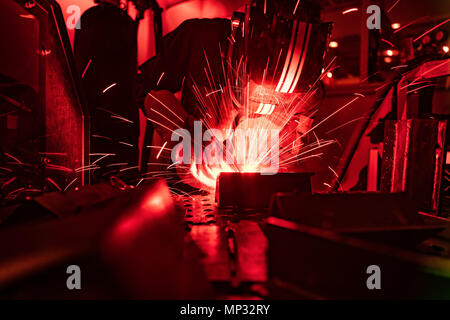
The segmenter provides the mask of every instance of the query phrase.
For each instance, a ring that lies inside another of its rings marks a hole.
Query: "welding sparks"
[[[166,141],[161,148],[156,157],[156,159],[160,159],[159,158],[162,152],[167,144],[167,141]]]
[[[134,122],[121,116],[115,115],[111,115],[111,118],[115,118],[125,122],[131,123],[133,124]]]
[[[75,172],[82,172],[92,170],[99,168],[99,167],[93,164],[91,165],[80,167],[75,169]]]
[[[297,2],[293,11],[293,15],[295,15],[296,12],[300,3],[300,0],[297,0]]]
[[[17,178],[18,177],[14,177],[10,179],[3,183],[1,187],[3,189],[8,185],[15,181]]]
[[[18,192],[22,191],[26,189],[23,187],[20,188],[15,190],[11,192],[8,195],[7,194],[5,198],[8,199],[10,198],[17,193],[20,193]]]
[[[17,158],[8,153],[4,153],[4,154],[14,160],[16,163],[21,164],[23,163]]]
[[[194,187],[211,192],[216,186],[216,180],[221,172],[263,172],[265,163],[269,163],[276,157],[280,159],[277,169],[288,170],[288,166],[308,159],[321,157],[324,153],[319,151],[330,145],[338,143],[336,139],[330,140],[320,139],[313,130],[358,99],[365,96],[360,94],[313,126],[312,120],[302,127],[297,114],[317,92],[317,83],[338,66],[334,66],[335,56],[307,92],[301,95],[280,96],[280,92],[271,90],[263,91],[264,100],[258,97],[250,99],[250,87],[248,78],[243,79],[240,70],[246,62],[241,59],[237,66],[230,66],[228,74],[222,62],[225,78],[225,83],[216,83],[210,68],[208,58],[205,54],[208,67],[203,70],[209,84],[209,88],[199,88],[194,81],[192,85],[192,89],[199,106],[199,112],[204,123],[207,128],[217,128],[224,131],[229,128],[238,129],[252,129],[254,133],[259,133],[263,130],[287,128],[287,124],[295,121],[298,126],[294,129],[283,132],[279,138],[279,144],[268,146],[264,152],[259,152],[255,149],[258,134],[250,134],[247,138],[247,144],[243,147],[235,143],[236,136],[232,133],[227,133],[225,139],[217,139],[209,145],[230,144],[233,148],[226,148],[222,158],[215,164],[204,162],[200,165],[183,163],[180,158],[172,163],[167,163],[166,171],[176,166],[176,172],[152,171],[145,174],[150,179],[157,177],[163,177],[167,179],[180,178],[177,183],[185,183]],[[177,119],[185,123],[172,109],[150,93],[147,94],[155,100],[171,113],[163,114],[154,109],[150,108],[152,114],[158,115],[157,120],[147,117],[149,121],[171,132],[177,133],[167,126],[178,128]],[[302,138],[310,133],[314,135],[316,142],[303,146]],[[159,148],[156,159],[165,158],[161,156],[167,147],[168,140],[161,147],[155,146],[147,146],[147,148]],[[264,80],[272,78],[272,83],[276,75],[267,75],[268,64],[264,70],[262,83],[258,85],[265,90]],[[243,88],[244,99],[238,99],[235,92],[236,88]],[[283,92],[289,93],[295,88],[290,81]],[[309,110],[305,118],[311,118],[317,112]],[[239,111],[240,117],[238,121],[235,112],[235,106]],[[276,72],[281,55],[280,49],[280,55],[276,63]],[[158,121],[161,117],[165,119],[164,124]],[[239,157],[243,159],[243,163],[238,162]],[[201,152],[202,159],[207,156]],[[236,122],[227,122],[229,118]],[[197,141],[192,141],[195,147]],[[298,0],[296,7],[300,4]]]
[[[394,44],[391,42],[385,39],[381,38],[380,40],[386,43],[392,47],[394,47]]]
[[[118,84],[116,83],[114,83],[105,88],[102,92],[105,93],[112,88]]]
[[[414,39],[413,42],[415,42],[423,37],[434,30],[447,23],[450,21],[450,18],[446,20],[433,27],[425,32],[421,35]]]
[[[405,88],[413,85],[418,83],[425,75],[430,73],[436,69],[437,69],[449,63],[446,59],[444,62],[437,65],[429,69],[421,74],[413,81],[411,83],[404,86],[399,89],[403,89]]]
[[[207,97],[213,94],[220,93],[224,92],[223,91],[221,87],[220,89],[213,91],[205,95]]]
[[[178,119],[182,122],[180,123],[184,123],[184,120],[180,117],[164,103],[160,100],[154,96],[150,93],[147,94],[159,103],[169,111],[173,115]]]
[[[392,71],[394,69],[400,68],[404,68],[409,66],[407,65],[397,65],[399,66],[395,66],[391,67]]]
[[[123,168],[118,171],[122,172],[132,170],[137,169],[140,167],[138,166],[130,166],[132,167]]]
[[[95,156],[100,155],[102,156],[93,162],[91,163],[94,165],[107,157],[111,156],[115,156],[117,154],[100,154],[96,153],[98,154],[90,154],[90,156]]]
[[[152,108],[150,108],[150,111],[155,113],[172,124],[177,128],[178,126],[175,122],[171,120],[166,116],[156,110]]]
[[[141,178],[138,182],[135,187],[138,187],[144,180],[144,178]]]
[[[178,136],[182,137],[182,135],[181,135],[175,131],[166,126],[155,120],[150,118],[147,118],[147,120],[156,124],[166,129],[174,134],[178,135]]]
[[[92,59],[90,59],[85,67],[81,76],[82,80],[83,79],[92,61]]]
[[[343,15],[353,12],[357,12],[358,10],[358,8],[353,8],[346,10],[342,12]]]
[[[356,97],[346,104],[331,114],[314,126],[307,132],[302,135],[303,136],[304,136],[310,132],[332,117],[336,114],[344,109],[360,98],[361,97]]]
[[[159,78],[157,82],[156,86],[159,86],[160,82],[164,76],[165,74],[163,71]]]
[[[77,178],[73,179],[65,188],[64,191],[67,191],[70,187],[71,186],[79,179]]]
[[[135,146],[132,144],[121,141],[118,142],[118,143],[126,146],[133,147]]]
[[[45,179],[48,181],[60,191],[62,191],[62,190],[56,182],[52,179],[48,177]]]
[[[387,11],[388,13],[397,5],[400,0],[397,0]]]
[[[98,138],[109,140],[113,140],[110,138],[105,136],[93,134],[92,137],[97,138]]]
[[[359,117],[355,119],[353,119],[345,123],[338,126],[337,127],[326,132],[324,133],[328,134],[332,132],[336,131],[341,128],[352,123],[360,120],[367,119],[367,117]]]
[[[127,163],[112,163],[114,164],[110,164],[106,165],[106,167],[121,166],[125,166],[129,164]]]
[[[425,17],[421,17],[412,21],[408,23],[403,26],[399,27],[398,29],[394,30],[394,34],[412,25],[417,22],[418,22],[427,18],[430,18],[427,16],[423,16]]]
[[[407,90],[407,94],[408,94],[412,92],[417,92],[417,91],[422,89],[425,88],[433,86],[435,86],[435,85],[433,82],[432,84],[428,84],[417,88],[412,89],[408,91]]]

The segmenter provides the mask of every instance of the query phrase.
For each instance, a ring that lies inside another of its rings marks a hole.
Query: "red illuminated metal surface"
[[[445,135],[447,123],[444,121],[420,119],[399,121],[386,121],[385,136],[385,142],[382,166],[381,190],[387,192],[406,192],[417,202],[422,210],[432,212],[436,212],[438,208],[441,180],[445,153],[444,149],[445,143]]]
[[[202,252],[201,260],[208,280],[214,283],[230,283],[236,287],[240,283],[263,283],[267,280],[266,261],[267,240],[259,225],[264,215],[250,212],[244,216],[238,215],[232,210],[220,209],[215,202],[213,195],[195,195],[193,196],[179,196],[176,200],[179,206],[185,213],[185,219],[189,231],[188,236]]]
[[[268,219],[267,232],[269,242],[268,253],[268,270],[270,282],[274,287],[272,293],[295,299],[321,299],[325,298],[338,299],[446,299],[450,298],[448,289],[450,282],[450,264],[447,258],[431,257],[410,251],[344,236],[333,232],[277,218],[272,217]],[[368,290],[365,284],[366,275],[366,268],[374,264],[380,265],[383,275],[382,290]],[[295,247],[295,253],[286,254],[286,243],[291,249]]]

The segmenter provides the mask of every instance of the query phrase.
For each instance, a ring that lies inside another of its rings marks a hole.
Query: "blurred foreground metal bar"
[[[81,256],[94,256],[97,265],[105,266],[104,272],[111,274],[124,293],[125,297],[142,298],[178,298],[183,296],[183,282],[178,280],[182,276],[183,258],[183,239],[184,235],[183,216],[175,208],[169,189],[163,180],[135,189],[128,189],[105,203],[88,208],[84,208],[75,215],[38,224],[3,229],[0,233],[0,288],[3,290],[9,287],[13,287],[27,277],[38,276],[39,274],[64,263],[71,264]],[[65,277],[63,273],[61,280],[65,285]],[[199,285],[197,291],[205,289]]]

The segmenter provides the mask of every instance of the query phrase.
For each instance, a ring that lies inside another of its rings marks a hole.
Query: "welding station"
[[[450,83],[450,1],[439,0],[1,0],[0,9],[0,299],[4,300],[29,299],[105,300],[115,299],[218,300],[450,299],[450,151],[449,147]],[[183,306],[185,315],[200,315],[204,308],[191,302]],[[231,312],[246,310],[229,305],[221,307]],[[254,310],[270,312],[269,306],[260,305]],[[219,307],[204,311],[217,314]]]

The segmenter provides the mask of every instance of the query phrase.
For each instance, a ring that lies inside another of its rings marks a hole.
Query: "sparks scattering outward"
[[[101,157],[96,160],[92,162],[93,165],[97,163],[110,156],[114,156],[117,154],[111,154],[113,153],[109,154],[103,153],[98,153],[96,154],[90,154],[90,156],[95,156],[100,155]]]
[[[133,147],[135,147],[131,144],[126,142],[120,141],[118,143],[126,146]]]
[[[120,172],[122,172],[130,170],[136,170],[140,167],[138,166],[131,166],[133,167],[129,167],[120,169]]]
[[[163,71],[159,78],[156,85],[159,86],[159,85],[161,81],[164,76],[165,73]]]
[[[261,85],[255,84],[242,75],[243,59],[233,66],[229,61],[222,60],[222,70],[226,79],[218,84],[214,77],[205,52],[206,66],[204,72],[209,84],[209,88],[200,88],[192,78],[192,90],[198,103],[203,127],[213,133],[204,151],[199,154],[194,152],[194,158],[201,157],[200,163],[194,159],[189,163],[183,163],[183,149],[172,151],[178,156],[174,159],[163,155],[164,151],[171,151],[167,141],[161,146],[146,146],[158,150],[156,157],[159,161],[167,160],[167,170],[174,168],[176,173],[153,171],[147,172],[145,180],[154,177],[165,177],[169,180],[173,179],[211,193],[216,188],[216,181],[221,172],[285,172],[298,169],[299,163],[308,159],[320,157],[324,148],[336,143],[336,139],[330,140],[320,139],[313,130],[327,122],[332,117],[356,101],[364,96],[358,95],[313,126],[308,121],[318,110],[309,111],[302,117],[300,112],[316,96],[318,83],[328,73],[338,67],[334,65],[335,57],[331,61],[308,91],[301,94],[281,94],[281,92],[265,86],[264,80],[275,76],[267,74],[267,65]],[[158,120],[162,118],[175,128],[179,127],[178,123],[183,121],[170,106],[165,104],[150,93],[151,97],[161,104],[169,113],[163,114],[150,107],[150,115],[154,113]],[[272,145],[268,134],[272,129],[279,134],[277,143]],[[151,118],[147,119],[174,134],[175,130]],[[310,134],[315,136],[315,142],[304,145],[304,138]],[[268,142],[264,150],[258,149],[262,136]],[[238,133],[245,132],[244,143]],[[282,83],[281,86],[292,87],[292,83]],[[194,140],[190,142],[194,149],[198,143]],[[250,86],[256,87],[252,92],[250,97]],[[276,159],[276,168],[270,165]],[[215,161],[211,162],[212,157]]]
[[[134,122],[123,117],[114,115],[111,115],[111,118],[115,118],[125,122],[131,123],[135,123]]]
[[[276,62],[274,74],[269,74],[269,58],[260,83],[253,83],[245,73],[245,59],[239,59],[234,66],[229,60],[222,59],[222,68],[224,79],[216,81],[205,51],[206,67],[203,71],[209,84],[207,88],[198,86],[191,77],[192,91],[198,103],[202,124],[206,130],[216,129],[206,144],[206,148],[199,154],[194,153],[194,157],[200,157],[204,161],[197,163],[195,158],[191,163],[184,163],[182,153],[174,162],[170,155],[173,146],[169,140],[164,141],[159,145],[151,145],[144,148],[154,149],[158,161],[146,163],[150,170],[140,176],[136,173],[136,179],[133,185],[138,186],[149,180],[163,178],[171,182],[171,192],[190,195],[179,188],[173,188],[180,182],[208,192],[213,192],[216,186],[216,181],[221,172],[288,172],[301,169],[301,163],[310,159],[321,158],[329,146],[340,143],[335,139],[322,139],[316,129],[326,124],[328,120],[364,96],[358,93],[341,106],[313,123],[311,119],[318,111],[306,108],[317,95],[319,82],[331,74],[337,67],[334,57],[307,91],[300,94],[292,93],[296,83],[296,74],[291,74],[291,66]],[[53,188],[60,191],[67,191],[77,186],[81,179],[74,176],[83,172],[95,171],[103,167],[114,169],[114,172],[135,174],[139,168],[130,162],[109,163],[118,154],[112,153],[92,153],[90,164],[74,169],[54,164],[47,164],[46,169],[74,175],[62,182],[49,177],[46,179]],[[148,93],[163,109],[150,108],[147,119],[175,136],[180,136],[174,128],[182,128],[186,121],[170,105],[165,103],[152,94]],[[110,120],[119,125],[134,126],[138,124],[120,115],[99,107],[97,109],[108,113]],[[275,78],[275,72],[285,70],[276,88],[267,85],[268,80]],[[358,117],[324,132],[329,134],[365,117]],[[9,197],[13,197],[31,188],[15,186]],[[278,140],[276,144],[271,144],[271,130],[277,132]],[[23,164],[19,159],[10,154],[4,154],[17,165]],[[110,137],[94,134],[93,138],[113,141]],[[265,150],[258,148],[261,138],[267,142]],[[82,78],[91,66],[92,62],[90,59],[83,71]],[[118,84],[112,83],[103,90],[103,94]],[[338,172],[330,166],[327,168],[339,179]],[[130,143],[114,140],[118,144],[133,147]],[[157,82],[158,86],[166,75],[162,72]],[[341,13],[345,14],[359,10],[356,7]],[[16,179],[12,177],[5,182],[12,185]],[[238,132],[246,134],[243,142]],[[219,159],[215,162],[205,161],[211,158]],[[294,11],[302,4],[299,0]],[[338,47],[336,42],[329,47]],[[322,183],[331,188],[331,183]],[[283,53],[280,49],[278,61]],[[381,39],[392,47],[389,41]],[[191,141],[194,148],[197,141]],[[271,167],[272,163],[276,163],[276,167]],[[6,167],[5,172],[12,170]],[[312,137],[306,142],[308,136]]]
[[[301,0],[297,0],[296,4],[294,8],[293,13],[295,16],[295,12],[296,13],[299,6]]]
[[[64,191],[66,191],[79,179],[77,178],[73,179],[65,188]]]
[[[156,159],[160,159],[159,158],[162,152],[167,144],[167,141],[166,141],[161,148],[156,157]]]
[[[95,169],[99,168],[99,167],[93,164],[91,165],[89,165],[81,167],[75,169],[75,172],[82,172],[91,170],[95,170]]]

